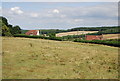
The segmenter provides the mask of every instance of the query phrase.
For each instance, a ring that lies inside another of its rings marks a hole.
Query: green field
[[[79,43],[75,42],[63,41],[57,41],[40,39],[20,38],[7,37],[3,37],[2,39],[3,49],[3,68],[2,73],[3,79],[44,79],[48,78],[53,79],[117,79],[118,77],[118,48],[109,46],[93,44]]]

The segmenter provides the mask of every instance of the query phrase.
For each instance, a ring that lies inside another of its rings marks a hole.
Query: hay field
[[[120,38],[120,34],[103,34],[103,38],[104,40],[107,39],[119,39]]]
[[[80,43],[65,41],[58,41],[39,39],[20,38],[16,38],[10,37],[12,38],[7,37],[3,37],[3,53],[2,51],[3,59],[3,79],[47,79],[45,78],[54,79],[117,79],[118,77],[118,67],[117,69],[118,61],[118,48],[116,47],[112,47],[103,45],[91,44]]]
[[[56,34],[56,37],[60,37],[70,35],[78,35],[90,33],[95,33],[99,31],[74,31],[70,32],[60,33]]]

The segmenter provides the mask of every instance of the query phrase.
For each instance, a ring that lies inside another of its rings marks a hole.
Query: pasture
[[[118,77],[118,48],[109,46],[93,44],[80,43],[67,41],[57,41],[41,39],[20,38],[10,37],[3,37],[2,40],[2,48],[2,57],[3,61],[2,66],[2,78],[5,79],[48,79],[46,78],[53,79],[117,79]]]
[[[103,38],[104,40],[109,39],[119,39],[120,34],[103,34]]]

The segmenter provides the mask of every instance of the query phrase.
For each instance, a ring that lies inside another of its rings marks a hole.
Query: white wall
[[[39,33],[39,30],[37,30],[37,35],[41,35]]]

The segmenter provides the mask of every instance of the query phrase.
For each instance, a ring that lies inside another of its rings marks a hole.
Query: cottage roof
[[[37,35],[37,31],[39,30],[28,30],[30,31],[26,32],[26,35],[31,35],[29,34]]]

